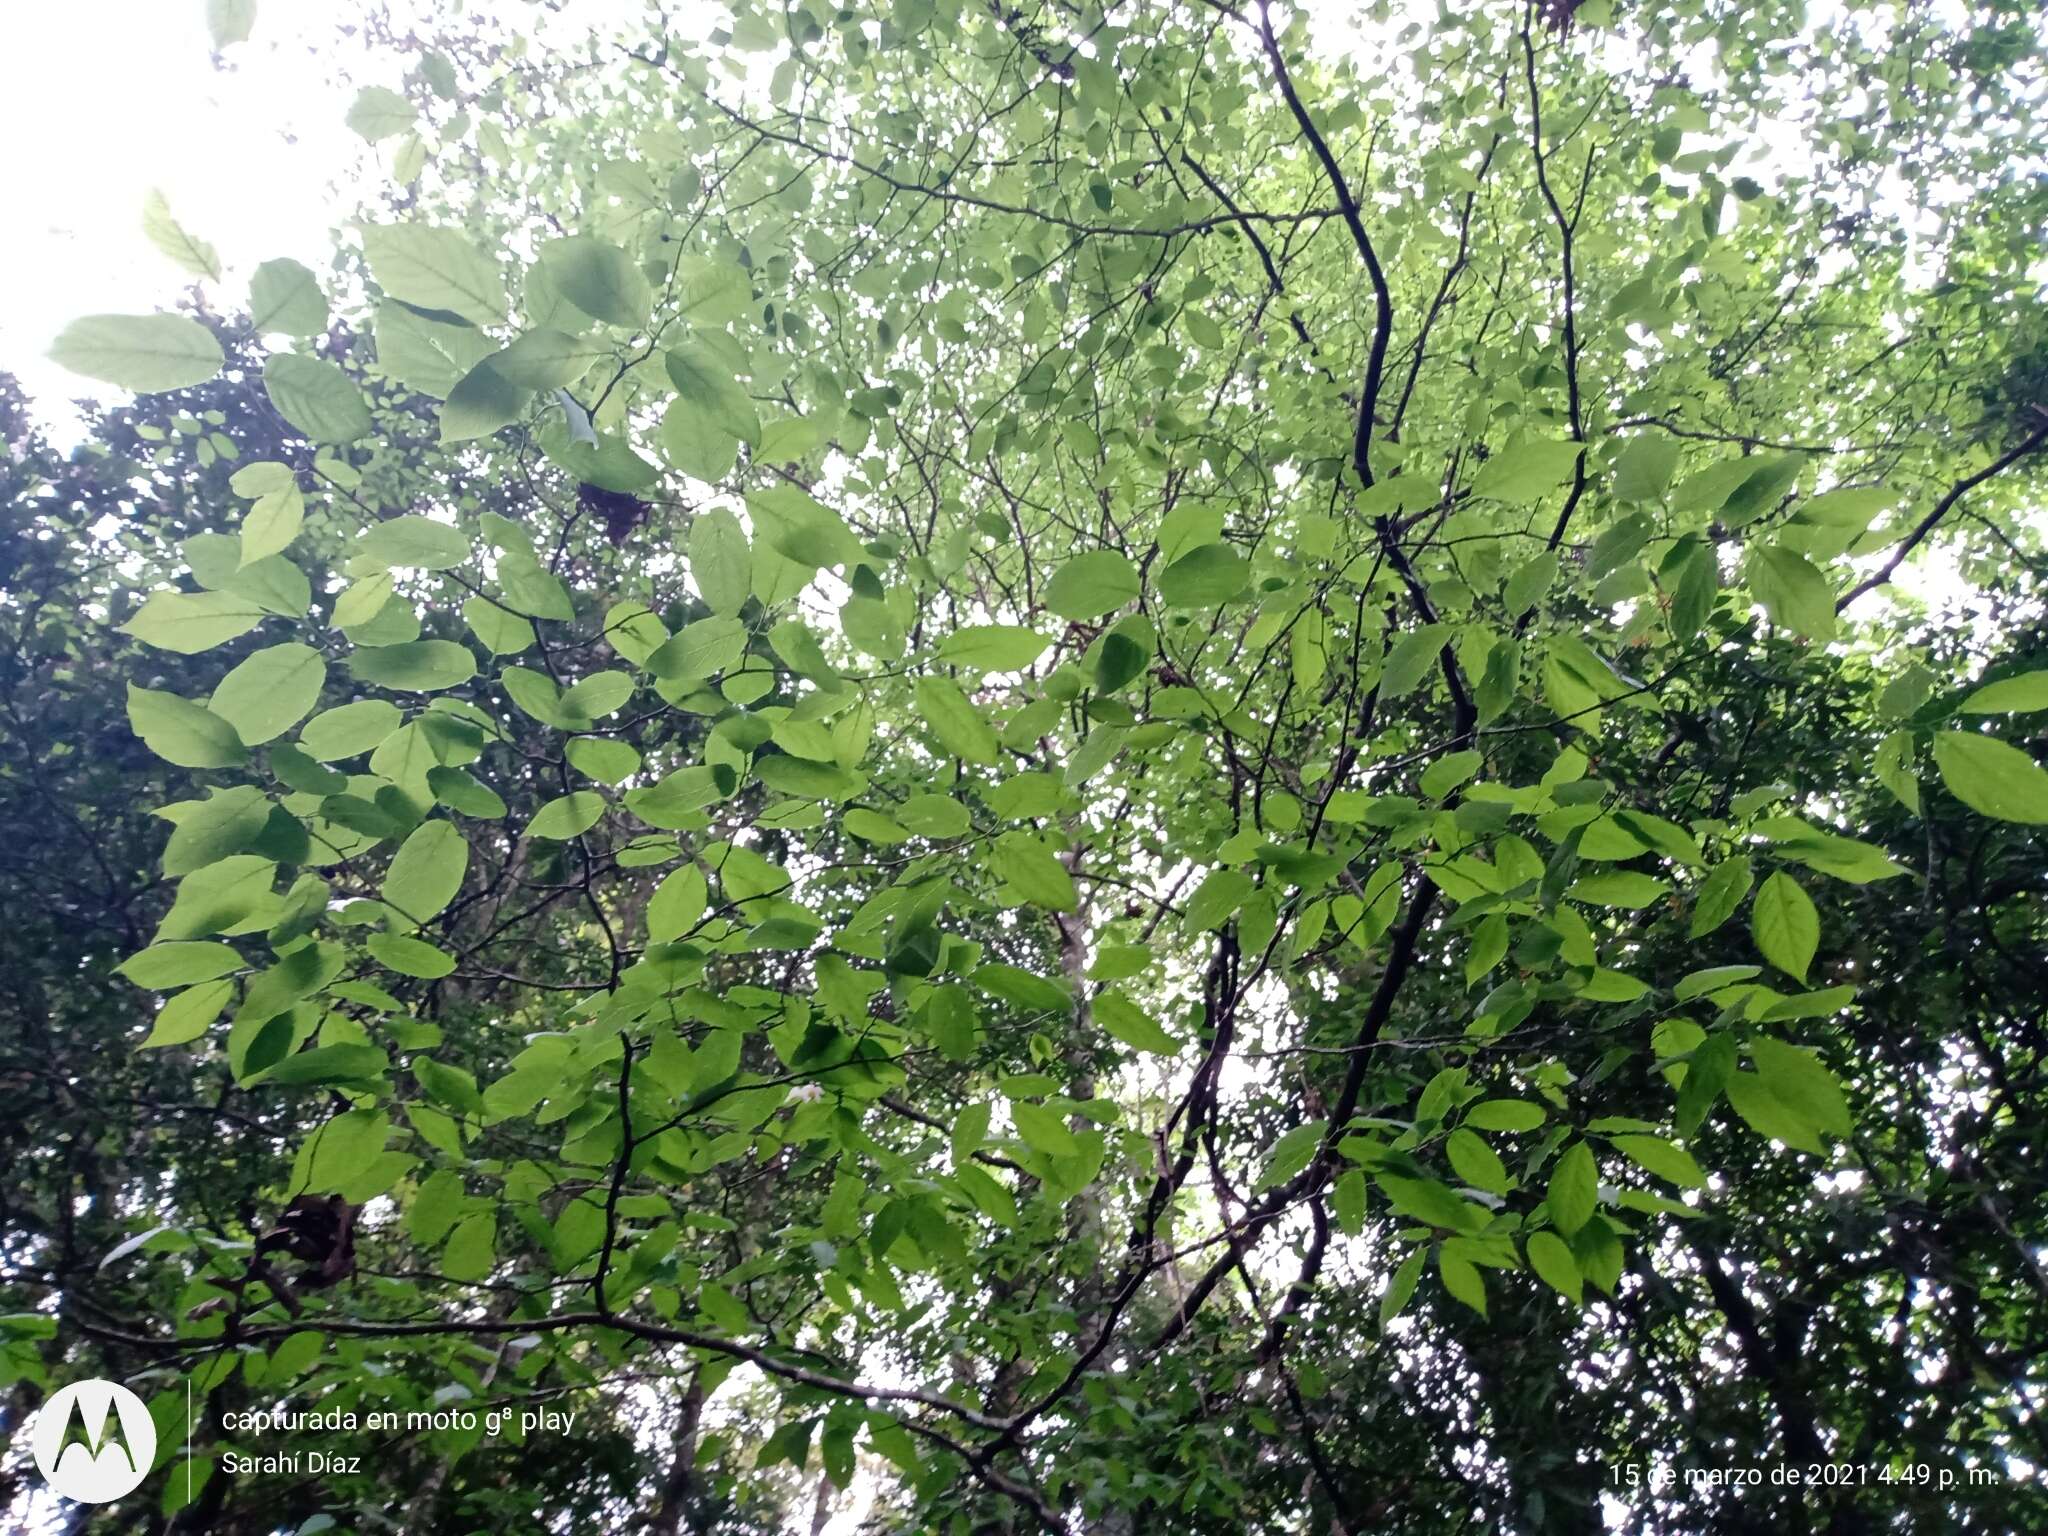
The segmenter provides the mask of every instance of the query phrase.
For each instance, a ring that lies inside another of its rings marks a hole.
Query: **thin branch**
[[[1965,494],[2001,473],[2048,441],[2048,422],[2044,422],[2018,444],[1983,469],[1957,482],[1899,545],[1889,559],[1873,574],[1849,589],[1835,604],[1836,613],[1840,613],[1865,594],[1888,583],[1900,566]]]
[[[1393,311],[1389,286],[1369,233],[1364,226],[1361,209],[1331,149],[1307,112],[1281,54],[1267,5],[1261,0],[1258,19],[1259,33],[1278,86],[1296,122],[1320,162],[1338,200],[1339,208],[1371,280],[1375,305],[1375,322],[1359,404],[1353,449],[1353,467],[1366,487],[1374,483],[1370,465],[1370,442],[1393,324]]]

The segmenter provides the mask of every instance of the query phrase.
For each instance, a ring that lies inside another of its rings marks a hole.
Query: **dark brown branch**
[[[1374,484],[1370,464],[1370,443],[1393,324],[1392,300],[1387,280],[1362,217],[1361,208],[1328,143],[1316,127],[1297,92],[1272,28],[1269,10],[1261,0],[1257,26],[1277,84],[1298,126],[1314,151],[1338,199],[1339,208],[1368,273],[1374,293],[1375,320],[1358,410],[1353,449],[1353,468],[1367,488]]]

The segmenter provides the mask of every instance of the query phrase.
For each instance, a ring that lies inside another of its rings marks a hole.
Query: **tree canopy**
[[[70,1531],[1112,1532],[2008,1532],[2044,1525],[2048,634],[2043,621],[2048,41],[2034,6],[1592,1],[1315,11],[1205,4],[736,4],[609,33],[459,13],[387,41],[348,116],[389,179],[340,223],[326,267],[265,259],[245,285],[158,200],[145,232],[201,284],[184,312],[71,320],[51,355],[136,395],[60,453],[6,400],[0,876],[8,886],[0,1071],[10,1088],[0,1334],[15,1509],[57,1518],[17,1432],[44,1392],[91,1374],[136,1387],[160,1427],[156,1476],[126,1504],[63,1507]],[[231,59],[262,14],[215,0],[213,42]],[[317,1475],[262,1459],[313,1448],[361,1460]]]

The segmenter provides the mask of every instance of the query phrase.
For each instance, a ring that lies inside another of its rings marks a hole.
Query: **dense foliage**
[[[65,1527],[153,1531],[797,1530],[1212,1532],[2011,1531],[2044,1525],[2043,1002],[2048,995],[2048,668],[2037,452],[2048,443],[2040,17],[2010,0],[1931,7],[1561,3],[1324,18],[1226,4],[754,6],[552,52],[471,17],[391,41],[405,67],[362,89],[348,123],[387,157],[389,194],[342,229],[329,270],[268,260],[244,293],[160,203],[147,227],[220,312],[79,318],[53,348],[67,367],[142,392],[62,456],[7,402],[0,1075],[10,1088],[0,1329],[11,1435],[50,1387],[96,1373],[143,1390],[163,1432],[149,1491]],[[14,1438],[16,1514],[57,1520]],[[313,1447],[362,1459],[313,1477],[259,1459]],[[291,1431],[249,1413],[355,1414],[353,1430]],[[232,51],[261,16],[215,3],[216,42]]]

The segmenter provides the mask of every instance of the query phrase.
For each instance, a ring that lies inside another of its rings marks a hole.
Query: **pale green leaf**
[[[194,320],[181,315],[155,314],[138,316],[100,315],[83,317],[67,326],[50,348],[50,359],[76,373],[143,393],[192,387],[213,377],[222,368],[225,356],[211,332]]]
[[[1820,923],[1814,904],[1797,882],[1781,870],[1770,875],[1758,892],[1752,908],[1752,933],[1760,953],[1773,965],[1803,983],[1818,944]]]
[[[267,358],[263,372],[265,389],[280,415],[312,441],[323,443],[349,443],[367,435],[374,425],[368,405],[355,382],[334,363],[298,354],[280,353]]]
[[[1947,731],[1935,734],[1933,744],[1936,766],[1947,789],[1969,808],[1996,819],[2027,824],[2048,824],[2048,773],[2026,753],[2002,741],[1973,732]]]
[[[207,705],[213,714],[230,723],[244,744],[252,746],[271,740],[303,718],[317,701],[326,677],[326,662],[320,653],[301,643],[284,643],[252,653],[222,678]]]

